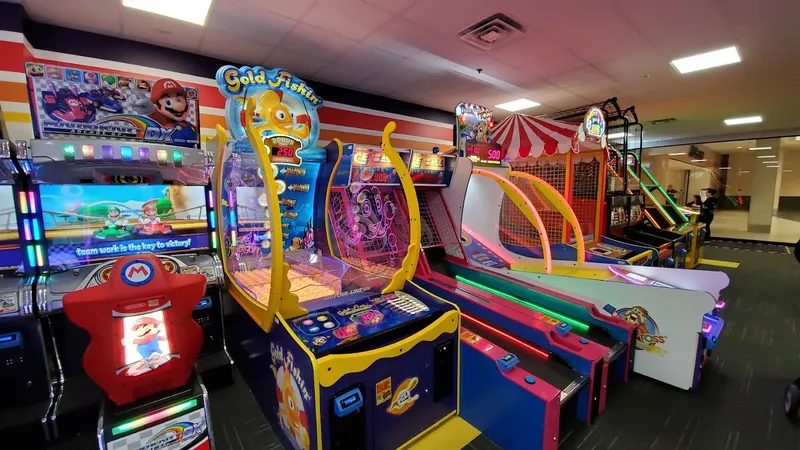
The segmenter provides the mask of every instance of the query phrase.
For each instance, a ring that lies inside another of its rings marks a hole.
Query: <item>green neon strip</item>
[[[666,211],[660,203],[655,198],[648,188],[644,185],[640,181],[631,167],[627,167],[628,171],[640,185],[644,189],[640,189],[641,192],[644,192],[660,212],[663,217],[668,221],[669,225],[673,226],[677,224],[675,222],[672,218]]]
[[[458,281],[488,292],[539,312],[546,315],[560,320],[569,324],[575,328],[585,331],[589,331],[589,325],[571,318],[562,314],[556,312],[540,306],[530,301],[521,299],[501,291],[468,279],[458,275],[454,277]]]
[[[686,217],[681,211],[681,209],[673,199],[672,199],[645,166],[641,166],[638,155],[634,153],[634,157],[639,165],[644,172],[658,189],[672,207],[672,208],[678,212],[680,217],[683,218],[682,223],[688,223],[689,220]]]

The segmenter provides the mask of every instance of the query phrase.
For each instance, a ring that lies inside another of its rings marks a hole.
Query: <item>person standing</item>
[[[707,191],[707,198],[702,202],[700,214],[698,218],[698,222],[706,223],[706,239],[711,239],[711,224],[714,218],[714,214],[718,201],[716,197],[716,189],[710,188],[705,191]]]

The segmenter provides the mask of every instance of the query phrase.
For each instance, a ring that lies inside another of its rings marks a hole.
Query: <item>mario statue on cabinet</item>
[[[64,297],[64,310],[69,320],[89,333],[91,340],[84,354],[83,361],[87,375],[103,390],[114,403],[120,406],[165,390],[176,389],[186,384],[202,345],[203,331],[192,317],[192,310],[205,294],[206,280],[203,274],[171,274],[154,254],[124,256],[112,266],[110,277],[106,283],[70,293]]]

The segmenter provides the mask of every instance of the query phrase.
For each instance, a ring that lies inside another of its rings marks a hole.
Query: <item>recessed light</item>
[[[789,169],[787,170],[783,170],[784,173],[789,173],[794,171],[790,169]]]
[[[689,162],[704,162],[708,160],[705,159],[694,159]]]
[[[675,153],[670,153],[667,155],[672,156],[676,156],[685,155],[688,153],[684,152],[679,152]]]
[[[122,0],[123,6],[148,12],[203,26],[204,25],[213,0]]]
[[[778,168],[781,166],[777,165],[770,165],[765,167],[769,168]]]
[[[740,146],[735,147],[738,149],[739,149],[743,148]]]
[[[729,170],[732,168],[730,167],[719,167],[720,170]]]
[[[748,170],[742,170],[741,169],[740,174],[747,174],[751,172]]]
[[[763,120],[761,116],[749,116],[747,117],[735,118],[725,119],[724,121],[726,125],[730,126],[748,124],[757,123],[761,123]]]
[[[741,58],[735,46],[678,59],[671,61],[671,65],[682,74],[693,72],[735,63],[741,62]]]
[[[494,107],[513,112],[530,108],[535,107],[541,104],[527,99],[519,99],[512,101],[496,105]]]
[[[761,147],[753,147],[749,148],[749,150],[754,151],[770,150],[773,148],[770,146],[765,146]]]
[[[774,155],[758,155],[757,158],[760,159],[773,158],[776,156]]]

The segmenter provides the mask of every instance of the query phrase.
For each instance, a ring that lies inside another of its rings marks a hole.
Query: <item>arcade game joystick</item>
[[[173,441],[170,448],[210,449],[212,445],[207,394],[203,383],[192,369],[202,347],[203,330],[192,318],[192,310],[205,293],[206,278],[199,274],[175,274],[168,271],[156,255],[147,254],[120,258],[113,266],[106,283],[64,295],[63,308],[69,320],[90,334],[90,342],[82,359],[86,373],[105,393],[97,429],[100,448],[125,448],[133,444],[140,448],[151,448],[163,439]]]

